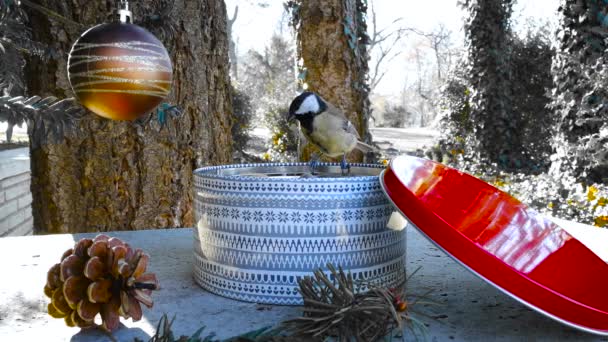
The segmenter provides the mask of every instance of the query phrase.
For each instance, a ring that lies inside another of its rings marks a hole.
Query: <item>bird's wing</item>
[[[349,120],[345,119],[344,126],[345,131],[352,134],[356,136],[357,139],[360,139],[360,136],[356,128],[355,127]]]
[[[308,144],[309,138],[298,125],[293,124],[288,126],[291,132],[300,139],[301,144],[304,145]]]
[[[342,128],[347,132],[354,135],[358,138],[359,140],[360,136],[356,128],[347,118],[343,112],[331,104],[327,102],[327,108],[326,112],[331,115],[339,118],[343,120],[343,123]]]
[[[331,115],[347,119],[345,115],[342,110],[339,109],[330,103],[329,102],[325,102],[327,106],[326,112],[330,113]]]

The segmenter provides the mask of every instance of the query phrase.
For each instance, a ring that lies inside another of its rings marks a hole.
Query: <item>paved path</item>
[[[371,128],[370,131],[373,137],[374,142],[378,144],[383,149],[398,155],[407,152],[412,152],[425,146],[429,147],[432,146],[439,134],[437,131],[425,128]]]
[[[369,128],[375,143],[379,145],[381,149],[386,151],[391,156],[393,156],[408,152],[413,152],[425,146],[432,146],[439,135],[438,131],[426,128]],[[250,144],[253,153],[261,153],[265,151],[267,140],[269,139],[270,133],[268,129],[259,126],[251,131],[252,140]]]

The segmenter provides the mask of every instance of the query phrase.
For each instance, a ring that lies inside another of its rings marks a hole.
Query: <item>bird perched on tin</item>
[[[365,153],[375,151],[373,147],[360,141],[360,137],[354,125],[348,120],[343,112],[313,92],[304,92],[293,100],[289,108],[288,121],[295,119],[299,121],[302,132],[308,140],[318,147],[323,154],[333,158],[342,155],[341,169],[343,175],[351,169],[346,160],[346,154],[350,152],[355,148]],[[316,165],[316,161],[312,160],[311,165],[313,172]]]

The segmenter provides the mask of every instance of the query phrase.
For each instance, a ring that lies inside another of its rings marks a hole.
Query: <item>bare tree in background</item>
[[[451,49],[452,45],[451,36],[452,32],[441,23],[439,25],[432,33],[424,35],[429,42],[430,48],[433,50],[436,62],[437,80],[441,82],[444,81],[445,74],[450,67],[452,54]]]
[[[286,114],[289,109],[289,101],[297,92],[297,84],[294,71],[295,61],[295,45],[291,37],[279,35],[275,33],[271,38],[263,53],[252,50],[242,57],[241,70],[241,81],[238,85],[253,99],[252,108],[255,112],[258,121],[269,129],[271,136],[267,144],[267,151],[261,156],[266,160],[285,162],[294,160],[297,156],[297,136],[289,126]]]
[[[420,126],[424,127],[430,124],[434,119],[438,112],[438,105],[437,101],[442,87],[444,85],[446,76],[451,67],[453,57],[459,53],[453,50],[451,35],[451,31],[442,24],[439,24],[432,32],[421,34],[421,46],[417,46],[415,58],[417,67],[417,76],[418,80],[416,88],[418,109],[420,116]],[[431,52],[432,56],[422,54],[422,47]]]
[[[427,32],[414,28],[402,25],[403,18],[398,18],[394,20],[388,25],[382,28],[378,28],[377,15],[374,8],[374,2],[370,0],[370,9],[371,15],[369,49],[370,53],[376,56],[371,63],[369,75],[369,80],[370,90],[373,91],[383,78],[388,71],[383,66],[396,58],[403,53],[404,48],[399,49],[399,43],[411,33],[425,38],[428,42],[430,48],[434,51],[434,55],[437,67],[437,79],[443,80],[443,76],[451,64],[451,56],[450,49],[452,46],[451,35],[452,33],[445,25],[441,24],[432,32]]]
[[[407,113],[413,113],[420,125],[425,126],[434,119],[437,112],[436,107],[436,97],[448,71],[451,67],[454,55],[458,53],[453,51],[452,32],[445,26],[441,24],[432,31],[428,32],[415,28],[403,25],[403,18],[397,18],[385,27],[379,28],[374,2],[370,0],[370,41],[369,48],[370,54],[374,57],[370,62],[369,82],[372,93],[388,72],[386,65],[404,53],[408,49],[400,43],[413,34],[416,40],[416,47],[409,50],[415,52],[407,56],[416,67],[414,79],[412,84],[405,83],[402,92],[400,106],[407,109]],[[415,122],[410,120],[395,121],[391,119],[392,122]],[[401,111],[392,111],[390,115],[394,116]],[[433,66],[427,64],[432,60]]]
[[[373,59],[369,74],[369,85],[371,93],[384,77],[387,71],[382,68],[384,64],[389,62],[402,53],[402,50],[396,51],[395,49],[400,41],[411,31],[415,29],[399,26],[403,18],[398,18],[394,20],[387,26],[383,28],[378,28],[377,17],[374,7],[374,1],[370,1],[371,21],[371,29],[368,50],[371,54],[375,54],[377,57]]]

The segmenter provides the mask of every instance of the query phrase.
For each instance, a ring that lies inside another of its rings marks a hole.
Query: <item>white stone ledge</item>
[[[18,208],[22,209],[23,208],[30,207],[32,202],[32,196],[31,192],[29,192],[16,199],[18,202]]]
[[[12,214],[18,211],[19,206],[18,205],[18,200],[13,200],[5,202],[4,203],[0,205],[0,221]]]
[[[30,186],[31,182],[29,148],[21,148],[0,152],[0,236],[12,235],[10,236],[28,235],[32,234],[33,228],[33,221],[31,209],[32,198]]]
[[[27,223],[32,219],[31,207],[27,207],[18,210],[18,211],[13,213],[8,216],[3,218],[0,222],[0,237],[7,236],[19,236],[19,232],[26,232],[32,229],[27,227],[32,225]]]
[[[423,340],[438,341],[606,341],[606,337],[592,335],[571,329],[532,311],[476,277],[437,249],[412,228],[407,228],[407,269],[410,273],[419,268],[418,272],[408,280],[409,293],[421,295],[430,292],[426,301],[434,304],[426,306],[419,303],[415,308],[431,317],[417,316],[417,318],[428,325]],[[140,322],[123,321],[124,326],[114,334],[118,341],[132,341],[135,336],[147,342],[163,313],[177,316],[173,328],[176,336],[193,333],[202,326],[206,326],[205,332],[216,332],[219,338],[225,338],[270,325],[301,315],[297,307],[270,306],[234,301],[208,293],[194,283],[192,270],[193,244],[191,229],[110,232],[106,234],[121,238],[136,248],[142,248],[151,256],[149,270],[156,273],[162,288],[152,295],[156,305],[150,310],[144,308],[144,317]],[[65,327],[63,320],[50,318],[46,313],[46,306],[49,301],[42,293],[47,270],[60,259],[62,253],[82,237],[91,237],[96,234],[64,234],[41,236],[0,238],[0,274],[4,275],[0,285],[0,341],[108,341],[107,337],[92,331],[80,333],[78,329]],[[584,226],[592,232],[599,232],[596,228]],[[598,237],[607,246],[608,240]],[[415,340],[411,335],[405,340]]]
[[[27,182],[28,183],[30,182],[31,176],[29,168],[26,172],[24,172],[10,176],[1,180],[0,181],[1,188],[4,189],[11,187],[11,186]]]
[[[30,172],[30,167],[29,148],[19,148],[0,152],[0,179],[8,178],[9,177],[26,172]]]
[[[12,236],[24,236],[33,235],[33,217],[30,216],[29,218],[22,222],[5,233],[5,237]]]
[[[13,199],[17,199],[31,193],[30,184],[29,178],[27,181],[22,181],[21,183],[15,184],[10,187],[4,189],[5,199],[5,201],[9,201]]]

